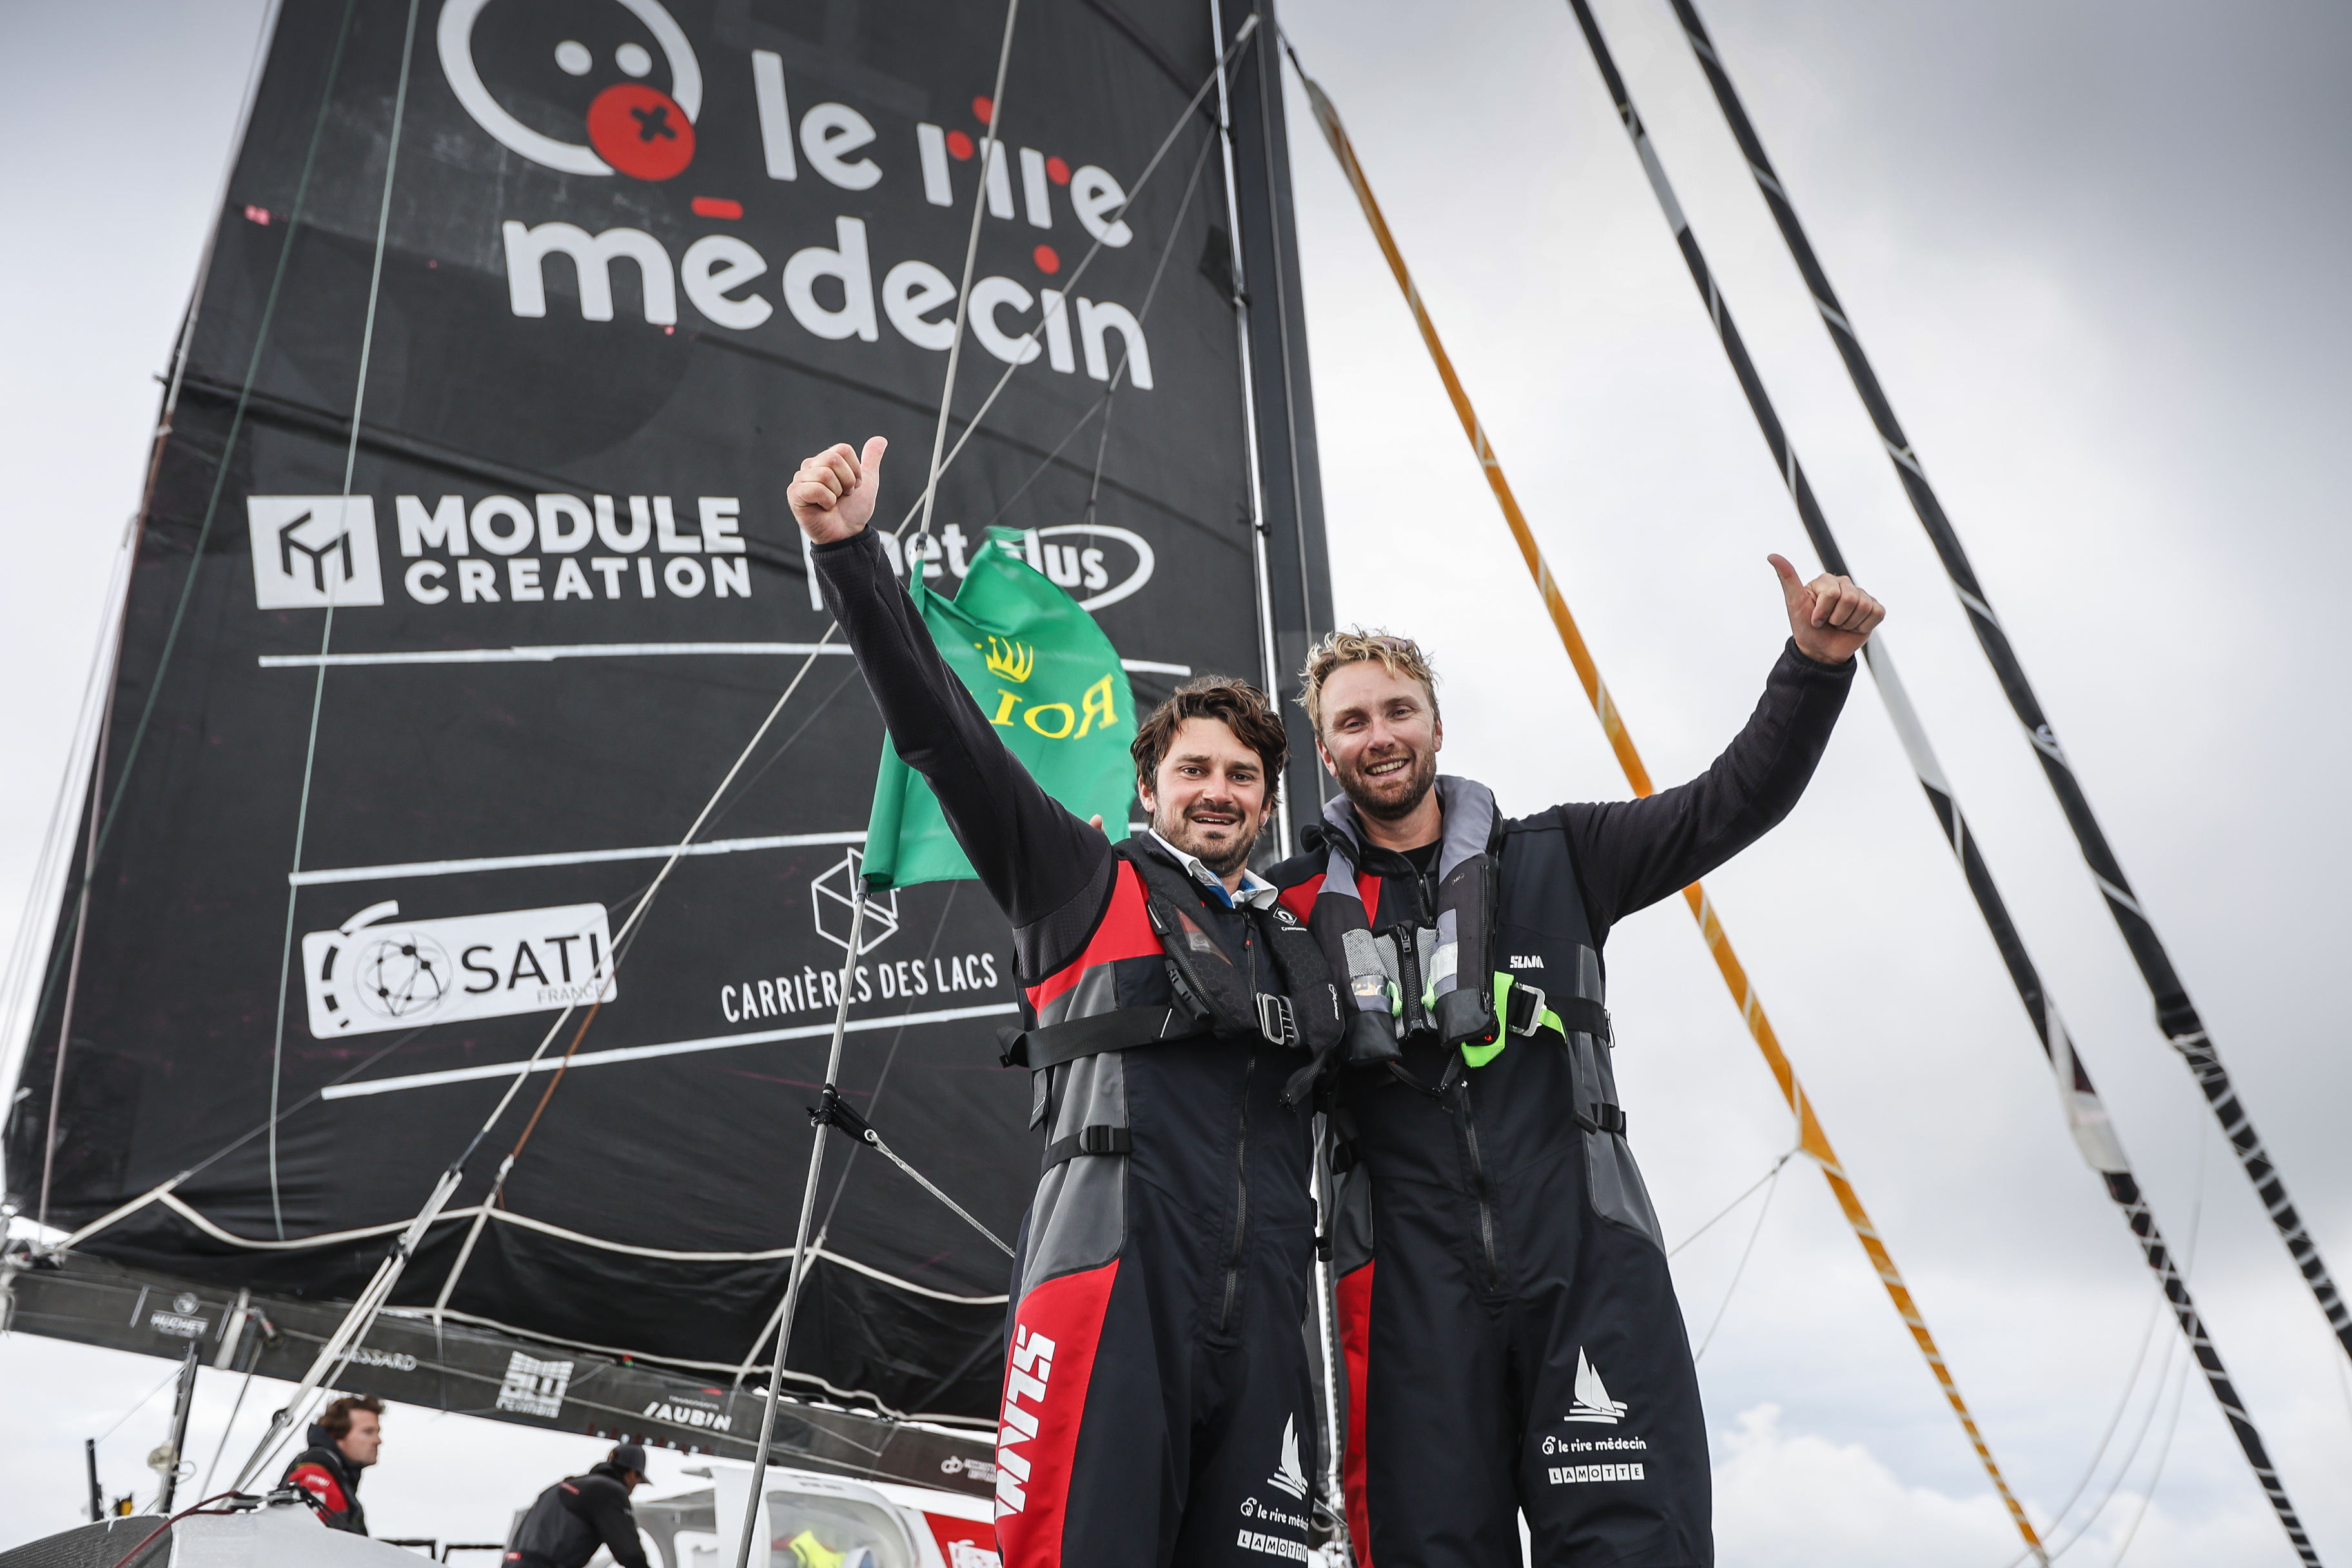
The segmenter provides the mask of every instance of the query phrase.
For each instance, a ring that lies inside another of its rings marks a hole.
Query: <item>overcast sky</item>
[[[2324,6],[1711,0],[1706,20],[2095,805],[2326,1256],[2352,1278],[2352,1084],[2337,995],[2352,839],[2337,798],[2352,743],[2343,591],[2352,553],[2337,468],[2347,415],[2351,15]],[[1765,552],[1813,561],[1565,4],[1293,0],[1285,25],[1341,112],[1464,380],[1654,774],[1671,782],[1702,768],[1746,716],[1784,629]],[[1807,799],[1785,827],[1709,881],[1727,930],[2013,1487],[2045,1523],[2074,1494],[2112,1421],[2117,1435],[2055,1539],[2089,1530],[2067,1561],[2109,1563],[2152,1492],[2127,1561],[2149,1565],[2294,1561],[2200,1381],[2190,1384],[2137,1253],[2066,1135],[2034,1040],[1866,679]],[[1893,609],[1885,633],[2026,938],[2108,1100],[2160,1222],[2193,1260],[2193,1289],[2323,1555],[2352,1555],[2352,1374],[2173,1053],[1663,0],[1596,0],[1627,80],[1856,572]],[[0,577],[0,921],[15,921],[63,767],[113,548],[135,503],[162,371],[226,155],[260,7],[176,3],[0,9],[22,139],[5,175],[18,240],[0,252],[0,448],[10,570]],[[1624,790],[1356,206],[1293,93],[1298,216],[1339,611],[1420,636],[1441,659],[1451,769],[1487,780],[1512,811]],[[1759,1227],[1753,1199],[1675,1259],[1694,1340],[1723,1311],[1700,1370],[1717,1442],[1719,1542],[1727,1563],[1999,1568],[2019,1550],[1973,1457],[1815,1171],[1790,1163]],[[1670,1240],[1680,1240],[1762,1175],[1792,1140],[1787,1116],[1678,901],[1629,920],[1608,947],[1624,1102]],[[126,1415],[166,1367],[18,1336],[0,1344],[0,1473],[48,1504],[0,1520],[0,1546],[71,1522],[82,1441]],[[403,1411],[369,1497],[381,1532],[485,1539],[583,1443]],[[121,1490],[164,1425],[165,1398],[131,1415],[102,1452]],[[195,1440],[205,1453],[226,1413],[228,1389],[207,1390]]]

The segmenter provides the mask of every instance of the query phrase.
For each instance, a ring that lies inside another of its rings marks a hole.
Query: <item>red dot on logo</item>
[[[1049,275],[1057,273],[1061,264],[1057,252],[1050,245],[1039,244],[1033,252],[1033,259],[1040,269]]]
[[[1058,185],[1067,185],[1072,176],[1072,171],[1065,160],[1058,156],[1051,156],[1045,162],[1045,171],[1050,181]]]
[[[994,106],[991,98],[985,95],[973,98],[971,108],[975,117],[984,125],[992,123]]]
[[[954,130],[948,132],[945,139],[947,150],[957,161],[968,161],[975,154],[974,142],[961,130]]]
[[[596,153],[620,173],[645,181],[667,181],[687,169],[695,152],[695,128],[679,105],[667,94],[642,83],[629,82],[607,88],[594,99],[586,116],[589,139]]]

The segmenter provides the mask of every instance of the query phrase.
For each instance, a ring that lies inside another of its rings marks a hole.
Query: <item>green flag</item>
[[[1110,837],[1124,837],[1123,821],[1135,786],[1129,750],[1136,728],[1128,680],[1113,644],[1067,594],[1028,563],[1018,531],[992,528],[990,546],[982,548],[952,601],[928,590],[918,573],[910,593],[947,666],[963,681],[1005,745],[1046,792],[1082,819],[1101,814]],[[870,887],[884,889],[975,875],[947,825],[931,788],[885,740],[862,868]]]

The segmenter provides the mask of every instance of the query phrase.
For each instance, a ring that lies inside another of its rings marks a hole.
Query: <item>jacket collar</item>
[[[1497,814],[1492,791],[1478,782],[1454,775],[1440,775],[1435,781],[1443,821],[1438,876],[1442,879],[1465,860],[1487,852]],[[1377,848],[1365,838],[1355,807],[1343,793],[1324,802],[1324,819],[1329,830],[1339,837],[1348,860],[1358,866]]]
[[[1228,908],[1246,906],[1263,909],[1273,905],[1280,890],[1245,867],[1238,893],[1228,890],[1221,879],[1198,858],[1176,847],[1155,829],[1147,829],[1144,838],[1186,870],[1188,874]]]

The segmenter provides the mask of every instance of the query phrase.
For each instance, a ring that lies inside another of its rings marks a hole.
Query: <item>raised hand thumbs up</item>
[[[1780,581],[1792,636],[1801,653],[1819,661],[1836,665],[1847,661],[1863,647],[1886,615],[1884,605],[1845,576],[1825,574],[1805,584],[1787,559],[1776,553],[1768,556]]]
[[[879,436],[866,440],[862,457],[844,442],[803,461],[785,492],[796,521],[812,542],[824,543],[849,537],[864,529],[873,515],[878,495],[879,468],[888,442]]]

